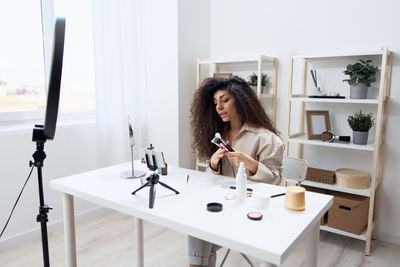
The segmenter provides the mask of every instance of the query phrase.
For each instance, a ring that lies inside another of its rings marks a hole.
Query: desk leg
[[[139,267],[144,267],[144,262],[143,235],[143,223],[142,219],[135,217],[135,223],[136,243],[136,266]]]
[[[63,204],[64,226],[65,241],[66,263],[66,267],[77,267],[76,248],[75,232],[74,211],[74,203],[73,196],[65,193],[63,195]]]
[[[312,228],[305,240],[306,248],[305,266],[315,267],[317,266],[318,258],[318,249],[319,241],[320,225],[320,221],[318,220],[317,222]]]

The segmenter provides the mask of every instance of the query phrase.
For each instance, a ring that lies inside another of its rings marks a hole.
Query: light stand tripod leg
[[[164,187],[173,191],[177,194],[179,194],[179,192],[168,185],[164,183],[159,181],[158,183],[162,185]]]
[[[150,182],[146,182],[146,183],[137,189],[133,192],[132,193],[133,195],[137,192],[145,187],[150,185]]]

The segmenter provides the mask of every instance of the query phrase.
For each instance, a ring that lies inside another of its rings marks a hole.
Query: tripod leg
[[[151,186],[149,192],[149,208],[153,208],[154,207],[155,195],[156,191],[155,193],[156,187],[155,189],[155,184],[151,184]]]
[[[159,181],[159,185],[160,184],[164,187],[173,191],[177,194],[179,194],[179,192],[168,185],[164,183]]]
[[[137,189],[133,192],[132,193],[133,195],[138,191],[151,184],[149,183],[151,182],[146,182],[146,183]]]

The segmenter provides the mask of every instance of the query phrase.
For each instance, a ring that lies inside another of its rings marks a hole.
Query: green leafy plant
[[[349,85],[354,85],[359,83],[363,83],[364,84],[368,87],[370,87],[372,83],[376,81],[376,77],[375,76],[379,69],[375,66],[369,65],[373,61],[371,60],[362,60],[360,59],[358,63],[353,64],[349,64],[346,69],[343,73],[350,76],[349,80],[348,78],[342,81],[347,81]]]
[[[369,131],[374,124],[375,117],[374,119],[372,113],[366,114],[359,110],[359,111],[354,113],[354,114],[349,116],[347,119],[349,125],[353,131],[360,131],[365,132]]]
[[[253,74],[248,77],[248,83],[252,86],[257,86],[258,76],[257,74],[253,72]],[[268,78],[267,74],[262,74],[261,80],[261,84],[262,86],[266,86],[268,82]]]

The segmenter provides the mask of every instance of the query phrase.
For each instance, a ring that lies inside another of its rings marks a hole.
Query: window
[[[1,36],[0,47],[0,112],[15,112],[39,110],[44,109],[45,103],[46,93],[44,89],[44,84],[45,78],[44,69],[41,15],[40,1],[22,0],[20,1],[1,1],[0,8],[2,11],[0,18],[0,32]]]
[[[1,1],[0,6],[2,13],[0,17],[0,33],[2,37],[0,44],[0,121],[7,121],[10,116],[14,120],[29,119],[28,114],[38,114],[43,117],[46,103],[45,68],[45,54],[48,62],[52,54],[52,49],[51,45],[44,46],[43,32],[48,33],[53,31],[54,20],[49,18],[66,17],[66,31],[64,47],[64,57],[60,99],[59,114],[90,112],[95,111],[94,82],[94,59],[92,13],[92,0],[73,1],[63,0],[55,0],[53,5],[41,6],[47,4],[38,0],[20,0],[18,1]],[[42,22],[42,11],[45,18]]]

